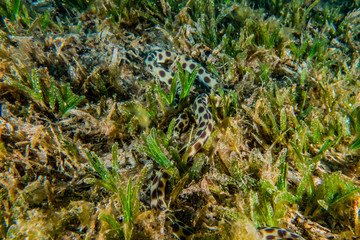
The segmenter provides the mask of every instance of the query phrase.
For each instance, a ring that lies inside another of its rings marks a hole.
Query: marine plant
[[[314,240],[323,237],[348,239],[360,235],[358,178],[360,138],[359,77],[359,36],[360,20],[359,1],[312,1],[272,0],[252,1],[206,0],[163,1],[65,0],[48,6],[51,11],[43,12],[39,2],[11,0],[0,2],[0,111],[0,201],[0,237],[9,239],[34,238],[55,239],[61,236],[75,238],[168,239],[172,233],[169,223],[180,227],[180,222],[191,226],[195,239],[215,239],[225,235],[228,239],[255,238],[256,227],[273,226],[284,227]],[[192,127],[180,137],[174,137],[175,118],[190,102],[196,71],[188,73],[179,66],[169,91],[150,81],[144,63],[145,55],[155,47],[175,49],[207,67],[221,84],[210,96],[214,128],[207,142],[193,160],[192,166],[186,166],[186,158],[180,158],[179,149],[193,134]],[[149,191],[154,173],[158,169],[167,171],[172,176],[166,195],[173,212],[149,210]]]
[[[110,170],[106,167],[104,163],[96,154],[92,153],[86,152],[88,158],[95,171],[100,175],[101,179],[91,178],[87,179],[87,182],[102,187],[106,189],[115,195],[115,199],[121,203],[121,209],[117,209],[122,215],[122,221],[120,221],[113,216],[104,212],[100,214],[99,218],[110,225],[112,230],[115,231],[118,237],[128,240],[132,239],[132,235],[135,219],[138,215],[140,204],[139,198],[141,182],[142,182],[141,178],[133,185],[132,178],[128,179],[127,184],[125,189],[125,181],[120,172],[120,168],[118,160],[118,145],[114,144],[112,148],[112,169]]]

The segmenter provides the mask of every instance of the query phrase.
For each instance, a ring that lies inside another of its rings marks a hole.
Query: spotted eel
[[[174,78],[174,73],[168,70],[165,66],[167,66],[175,61],[179,61],[183,69],[191,73],[199,64],[192,60],[187,56],[179,55],[173,52],[164,50],[156,50],[149,53],[145,61],[148,71],[163,85],[170,87]],[[208,107],[209,99],[207,94],[199,94],[195,99],[193,107],[195,115],[198,121],[198,128],[195,134],[195,138],[191,143],[189,147],[184,147],[179,152],[181,156],[186,156],[189,163],[196,154],[207,141],[211,134],[214,124],[211,112]],[[151,202],[150,204],[152,209],[168,209],[165,200],[165,191],[166,183],[170,176],[164,171],[159,171],[153,180],[150,192],[151,196]],[[296,234],[292,233],[287,230],[273,227],[264,228],[258,229],[258,235],[260,240],[270,239],[299,240],[303,238]],[[179,239],[188,239],[193,234],[190,228],[175,218],[173,215],[169,214],[168,218],[171,222],[174,236]],[[214,89],[218,84],[217,80],[212,77],[201,65],[197,73],[198,80],[210,89]],[[189,120],[187,114],[183,113],[175,119],[174,133],[178,134],[184,130]],[[181,84],[177,84],[177,90],[178,92]]]

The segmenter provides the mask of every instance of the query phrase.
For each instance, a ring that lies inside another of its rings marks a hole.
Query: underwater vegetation
[[[10,239],[176,239],[169,222],[175,221],[168,211],[150,209],[150,193],[153,180],[159,170],[169,173],[165,199],[174,217],[193,230],[192,239],[256,239],[256,228],[271,226],[285,228],[307,239],[354,239],[360,236],[360,39],[360,1],[290,0],[233,1],[229,0],[67,0],[55,1],[5,0],[0,2],[0,237]],[[208,140],[195,156],[191,167],[179,151],[189,145],[197,129],[196,120],[191,110],[194,92],[199,88],[195,79],[200,67],[189,73],[179,64],[170,67],[176,74],[168,90],[147,71],[145,61],[148,52],[165,49],[188,56],[205,68],[220,83],[209,96],[214,127]],[[175,134],[175,118],[184,111],[190,116],[190,126],[180,135]],[[181,87],[181,92],[177,92],[177,82]]]

